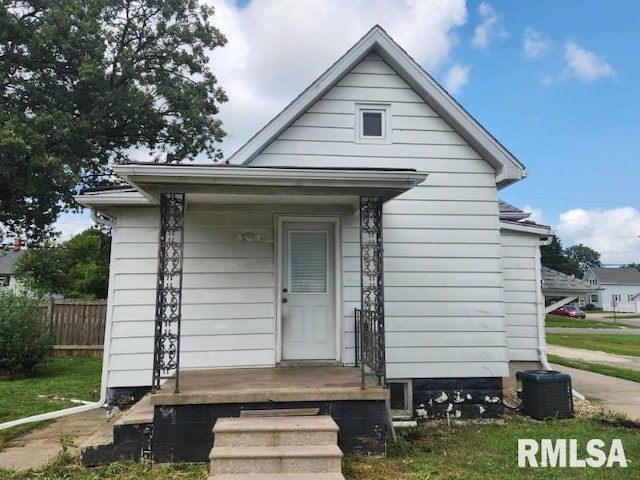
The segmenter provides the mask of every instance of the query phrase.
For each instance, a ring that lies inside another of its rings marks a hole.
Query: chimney
[[[14,248],[13,248],[15,252],[19,252],[21,249],[21,239],[19,238],[15,238],[14,241]]]

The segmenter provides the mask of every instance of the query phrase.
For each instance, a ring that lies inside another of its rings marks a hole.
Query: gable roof
[[[380,26],[376,25],[336,62],[290,104],[228,159],[226,163],[249,165],[256,156],[273,141],[313,104],[322,97],[371,52],[375,52],[432,108],[460,134],[496,171],[496,184],[500,187],[504,187],[525,177],[527,173],[520,162],[488,132],[395,42]]]
[[[591,270],[601,284],[619,284],[640,285],[640,271],[631,267],[618,268],[596,267],[592,267]]]
[[[24,250],[16,251],[12,249],[10,250],[0,251],[0,274],[5,275],[12,275],[14,271],[16,262],[25,252]]]

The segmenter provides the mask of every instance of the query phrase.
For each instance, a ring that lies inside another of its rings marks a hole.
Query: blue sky
[[[539,0],[535,1],[393,0],[209,0],[216,8],[215,23],[229,39],[229,44],[211,55],[212,68],[231,98],[219,113],[229,135],[222,147],[227,157],[314,80],[375,24],[380,24],[531,172],[530,177],[500,192],[502,199],[533,212],[532,219],[552,226],[566,247],[581,242],[601,252],[606,263],[640,262],[640,203],[637,199],[637,143],[634,135],[640,128],[640,96],[635,91],[640,82],[640,29],[636,28],[640,13],[640,2],[629,0]],[[66,234],[81,228],[82,218],[64,217],[59,225]]]
[[[631,1],[598,2],[597,1],[528,2],[495,1],[490,3],[508,34],[495,37],[485,49],[474,48],[469,41],[460,41],[459,60],[472,65],[468,80],[456,97],[476,118],[524,163],[531,172],[531,176],[501,193],[504,199],[518,206],[537,210],[537,217],[555,228],[567,247],[579,240],[604,253],[605,260],[618,263],[640,258],[637,184],[638,145],[635,140],[640,124],[640,97],[636,92],[640,79],[640,60],[636,47],[640,42],[637,20],[640,16],[640,3]],[[546,48],[535,58],[525,56],[523,39],[536,31],[534,39],[545,42]],[[461,38],[472,36],[474,27],[481,19],[476,3],[469,3],[469,22],[461,30]],[[583,71],[574,63],[573,71],[569,65],[570,55],[577,57],[574,62],[584,62]],[[601,69],[589,70],[590,60]]]

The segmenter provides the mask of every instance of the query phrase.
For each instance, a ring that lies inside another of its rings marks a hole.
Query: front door
[[[282,360],[336,360],[335,275],[335,228],[333,223],[315,222],[284,222],[282,232],[282,305],[281,309],[282,329]]]

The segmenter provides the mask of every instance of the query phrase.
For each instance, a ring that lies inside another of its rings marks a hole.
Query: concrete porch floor
[[[213,369],[181,370],[179,380],[180,393],[174,393],[175,380],[169,380],[163,384],[162,389],[149,396],[152,405],[179,405],[200,404],[319,401],[352,400],[385,400],[389,392],[378,384],[376,376],[366,375],[365,389],[361,389],[361,377],[360,368],[335,366],[292,366],[290,367],[234,369]]]

